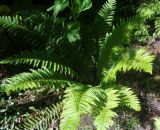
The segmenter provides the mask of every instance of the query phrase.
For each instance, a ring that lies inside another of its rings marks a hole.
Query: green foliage
[[[16,65],[21,64],[25,64],[32,65],[34,67],[38,67],[42,68],[45,67],[49,69],[51,69],[55,72],[57,71],[66,75],[70,75],[72,76],[74,75],[74,71],[72,70],[68,67],[64,65],[63,66],[58,56],[56,55],[54,55],[54,58],[50,56],[47,52],[43,51],[33,51],[31,52],[27,51],[23,51],[25,52],[22,52],[18,55],[13,56],[6,59],[0,62],[2,64],[14,64]]]
[[[0,124],[2,124],[0,127],[2,129],[14,129],[14,128],[18,129],[18,127],[16,127],[16,123],[17,117],[18,114],[14,116],[11,116],[7,117],[7,116],[2,119],[4,120],[1,120]]]
[[[157,129],[160,129],[160,119],[156,118],[154,123]]]
[[[122,87],[121,88],[119,92],[118,92],[120,95],[122,102],[121,100],[122,106],[124,104],[130,108],[136,110],[136,111],[140,111],[141,107],[139,103],[139,102],[138,98],[134,95],[133,91],[130,90],[130,88]]]
[[[137,11],[139,15],[144,17],[144,22],[142,24],[138,25],[134,34],[135,40],[142,43],[145,43],[151,40],[151,39],[158,38],[159,38],[160,27],[159,24],[160,1],[158,0],[150,0],[152,1],[147,1],[141,4],[141,5],[138,9]]]
[[[143,24],[142,24],[138,26],[136,32],[134,33],[135,39],[136,40],[142,43],[147,41],[151,40],[151,36],[150,36],[148,31],[149,27],[147,25]]]
[[[117,108],[115,107],[118,107],[120,100],[118,96],[120,96],[116,93],[118,92],[117,90],[112,88],[109,88],[105,90],[105,91],[107,98],[107,102],[106,102],[104,107],[100,110],[99,114],[95,117],[95,119],[94,123],[97,128],[97,129],[101,130],[102,128],[102,130],[107,128],[111,126],[113,124],[113,120],[112,119],[118,115],[111,109]]]
[[[155,27],[156,29],[154,33],[153,34],[154,37],[159,38],[160,38],[160,18],[158,16],[155,21]]]
[[[97,129],[98,130],[106,130],[106,128],[109,128],[112,124],[113,126],[113,122],[112,117],[113,119],[116,115],[117,114],[109,109],[103,108],[104,109],[100,111],[100,113],[96,118],[94,123]]]
[[[62,100],[62,113],[61,110],[61,105],[46,108],[38,117],[29,117],[22,127],[29,129],[46,129],[54,118],[59,118],[59,111],[60,113],[60,129],[67,130],[75,130],[78,126],[82,116],[91,115],[94,119],[93,123],[97,130],[105,130],[111,126],[114,122],[114,119],[117,115],[115,109],[122,106],[128,107],[136,111],[140,111],[140,103],[138,98],[129,87],[123,87],[127,84],[116,83],[117,72],[124,72],[132,70],[141,71],[152,74],[152,63],[155,58],[144,49],[126,49],[123,45],[129,45],[131,35],[136,26],[140,24],[143,20],[143,18],[138,16],[117,22],[114,26],[113,22],[114,18],[114,13],[116,1],[112,0],[107,1],[102,7],[92,24],[93,26],[90,26],[78,17],[84,11],[91,8],[92,4],[90,0],[81,1],[75,0],[72,1],[71,6],[72,15],[68,18],[59,18],[58,14],[68,6],[70,6],[67,0],[58,1],[56,0],[53,6],[48,10],[53,10],[53,16],[48,16],[42,13],[37,13],[40,15],[35,15],[22,17],[16,16],[12,18],[8,17],[1,17],[0,21],[0,25],[5,28],[10,32],[20,30],[27,30],[27,32],[33,31],[37,34],[38,32],[40,38],[45,37],[44,47],[39,51],[31,51],[33,52],[26,51],[12,57],[6,59],[0,62],[2,64],[26,64],[31,65],[35,68],[30,70],[30,72],[24,72],[3,80],[1,87],[1,91],[3,91],[9,95],[15,92],[21,92],[30,89],[38,90],[42,88],[53,88],[53,90],[58,96],[63,95],[63,99],[56,101],[59,102]],[[29,21],[29,25],[26,26],[25,22],[20,23],[17,21]],[[30,38],[37,43],[39,38]],[[28,32],[25,36],[31,36]],[[101,25],[102,22],[103,27],[97,28]],[[95,23],[98,27],[93,27]],[[86,30],[87,33],[83,34]]]
[[[69,6],[69,1],[65,0],[55,0],[54,5],[46,10],[49,11],[53,11],[53,15],[56,16],[67,7]]]
[[[56,89],[59,89],[55,87],[62,87],[63,85],[63,84],[67,83],[67,80],[63,79],[64,78],[60,75],[53,72],[55,71],[52,71],[46,68],[42,68],[44,69],[32,70],[31,69],[31,73],[28,72],[19,74],[14,76],[14,77],[6,79],[3,84],[2,87],[2,91],[5,88],[7,95],[10,95],[10,92],[19,91],[29,89],[33,89],[41,87],[52,87]]]
[[[111,50],[111,48],[114,48],[115,46],[119,46],[126,43],[130,42],[130,36],[132,31],[135,27],[140,22],[140,18],[138,17],[133,19],[129,19],[126,21],[122,21],[119,26],[116,27],[116,29],[112,29],[114,30],[110,33],[106,33],[106,35],[102,40],[101,42],[103,43],[101,46],[99,54],[99,59],[98,64],[99,68],[99,72],[100,74],[103,70],[102,71],[103,66],[104,68],[108,67],[106,66],[108,61],[106,60],[109,59],[110,54]],[[116,40],[117,39],[119,40]]]
[[[154,16],[159,14],[159,12],[160,6],[159,8],[160,1],[156,0],[150,0],[152,1],[147,1],[143,3],[142,4],[138,10],[138,12],[139,12],[141,16],[145,16],[147,18],[153,18]]]
[[[104,4],[102,8],[99,12],[99,14],[98,12],[99,16],[101,16],[104,20],[106,23],[107,24],[109,25],[107,26],[112,26],[112,24],[114,13],[116,7],[115,4],[116,6],[116,1],[114,0],[110,0]]]
[[[62,118],[60,128],[63,129],[69,130],[70,129],[76,129],[76,128],[78,125],[80,120],[80,116],[83,114],[85,114],[89,113],[94,110],[91,108],[97,108],[97,104],[103,103],[99,100],[99,97],[103,99],[104,98],[103,95],[102,90],[99,88],[90,88],[86,86],[80,85],[74,85],[74,86],[66,90],[66,93],[64,101],[64,108],[62,114]]]
[[[71,3],[72,8],[71,6],[72,10],[72,11],[75,16],[78,16],[81,12],[91,8],[92,7],[92,3],[91,0],[82,0],[84,1],[78,0],[72,0]]]
[[[141,49],[137,50],[127,50],[125,53],[117,54],[119,58],[116,58],[118,59],[114,61],[114,63],[110,69],[105,71],[105,75],[106,75],[104,78],[104,82],[108,83],[109,82],[113,82],[111,81],[115,82],[116,80],[116,74],[118,71],[122,71],[124,72],[128,71],[132,69],[139,71],[142,71],[147,72],[152,74],[152,66],[151,62],[153,61],[154,57],[155,56],[150,56],[149,52],[148,54],[144,49]],[[140,61],[142,62],[139,62]]]
[[[113,119],[116,115],[116,113],[112,110],[120,105],[118,104],[121,103],[124,105],[128,106],[133,109],[139,111],[140,109],[140,105],[138,99],[133,93],[132,91],[127,88],[120,88],[120,91],[116,88],[121,86],[117,86],[115,89],[111,88],[103,89],[99,86],[95,87],[92,87],[75,84],[75,85],[66,90],[66,93],[64,101],[64,106],[62,114],[63,119],[61,120],[61,124],[60,128],[63,129],[76,129],[80,120],[80,116],[83,115],[92,114],[95,119],[94,123],[96,127],[99,130],[104,130],[113,124]]]
[[[20,37],[24,40],[28,42],[29,43],[35,44],[36,42],[40,41],[44,42],[42,41],[45,41],[45,38],[44,40],[42,36],[41,38],[41,32],[40,34],[37,30],[36,32],[36,27],[32,30],[34,31],[30,31],[31,28],[29,27],[27,27],[27,21],[23,20],[24,19],[20,16],[16,15],[15,17],[7,16],[1,16],[0,19],[0,26],[1,26],[6,29],[11,33],[16,36],[18,35]]]
[[[78,17],[82,11],[84,11],[92,7],[92,3],[91,0],[82,0],[84,1],[78,0],[70,0],[72,1],[64,0],[55,0],[54,5],[47,10],[49,11],[53,11],[53,15],[56,16],[67,7],[68,7],[70,8],[72,13],[74,17]]]
[[[11,98],[12,97],[8,97],[6,100],[3,98],[1,98],[0,103],[0,104],[2,107],[0,110],[0,129],[7,129],[5,130],[10,129],[18,129],[18,127],[16,125],[17,121],[18,122],[20,114],[19,111],[16,110],[16,112],[14,114],[10,115],[5,114],[5,117],[4,114],[5,113],[10,110],[9,108],[14,105],[14,103]],[[6,105],[5,106],[5,107],[2,106]]]
[[[24,129],[24,128],[27,129],[33,129],[35,128],[39,130],[46,129],[52,124],[49,124],[55,120],[59,119],[60,118],[59,114],[60,115],[62,108],[62,103],[61,103],[59,104],[58,104],[47,107],[43,110],[42,111],[41,113],[37,113],[39,114],[35,116],[36,115],[31,116],[25,120],[23,124],[20,127]]]

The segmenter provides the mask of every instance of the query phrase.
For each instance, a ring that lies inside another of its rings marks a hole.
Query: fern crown
[[[117,115],[114,109],[120,106],[125,106],[140,112],[140,104],[138,98],[130,88],[123,84],[117,84],[116,81],[117,73],[122,71],[126,72],[130,70],[143,71],[152,74],[152,64],[154,57],[144,49],[133,49],[125,48],[124,45],[129,44],[132,31],[142,20],[138,17],[132,18],[122,21],[116,26],[113,25],[114,16],[116,5],[116,0],[108,0],[102,7],[98,13],[94,22],[98,27],[91,27],[86,31],[88,32],[96,30],[98,36],[93,38],[94,34],[90,34],[89,38],[85,41],[86,36],[81,36],[80,31],[83,31],[88,27],[84,25],[80,29],[80,23],[74,16],[75,23],[66,23],[60,18],[56,17],[61,11],[69,5],[66,0],[62,0],[60,1],[56,0],[54,6],[48,10],[53,10],[55,16],[51,17],[46,14],[40,13],[31,17],[24,17],[19,16],[11,17],[10,16],[0,17],[0,25],[15,35],[20,35],[27,42],[36,43],[37,46],[40,46],[37,41],[41,41],[43,38],[43,49],[40,51],[35,50],[31,51],[24,51],[19,54],[1,61],[0,64],[13,64],[17,65],[22,64],[27,64],[34,67],[29,72],[21,73],[4,80],[0,90],[5,92],[9,95],[14,92],[24,91],[29,89],[32,90],[44,88],[51,88],[64,94],[62,103],[55,105],[45,109],[43,114],[38,117],[34,117],[28,118],[22,127],[27,129],[31,129],[35,128],[40,129],[45,129],[49,122],[51,123],[52,119],[60,117],[60,129],[65,130],[74,130],[78,127],[81,117],[91,113],[94,120],[93,123],[97,130],[105,130],[111,126],[114,122],[113,120]],[[83,9],[78,7],[73,10],[74,14],[78,14],[83,11],[89,9],[92,5],[89,0],[84,0],[87,2],[87,6],[83,5]],[[57,27],[59,27],[60,33],[55,32]],[[48,29],[46,23],[52,25]],[[30,26],[27,21],[32,21]],[[63,8],[61,3],[65,3]],[[61,113],[61,117],[56,113]],[[39,22],[35,21],[40,18]],[[60,11],[58,7],[62,7]],[[75,5],[79,3],[74,2]],[[19,33],[22,31],[23,29],[23,33]]]

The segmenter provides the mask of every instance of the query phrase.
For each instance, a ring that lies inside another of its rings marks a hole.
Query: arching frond
[[[43,87],[55,87],[53,88],[59,87],[63,87],[68,81],[62,76],[46,68],[42,68],[44,69],[32,70],[31,71],[31,72],[22,73],[14,76],[14,77],[9,78],[5,79],[5,80],[1,87],[5,87],[5,91],[9,96],[11,92],[19,91],[29,89],[33,89]]]
[[[124,44],[129,42],[130,40],[130,36],[132,31],[135,27],[139,23],[141,19],[138,17],[130,19],[129,19],[125,21],[122,21],[119,26],[118,26],[114,29],[113,29],[112,33],[108,34],[107,32],[106,35],[103,39],[102,37],[102,43],[99,54],[98,67],[98,73],[99,77],[101,77],[103,70],[107,65],[110,54],[112,50],[111,48],[115,47],[115,46]]]
[[[6,59],[2,61],[0,61],[0,64],[16,64],[14,65],[21,64],[25,64],[32,65],[34,67],[45,67],[54,71],[55,72],[57,71],[61,73],[62,74],[73,76],[75,75],[75,72],[73,70],[66,66],[61,64],[61,62],[64,62],[59,60],[61,59],[56,55],[53,56],[53,57],[48,54],[47,52],[43,51],[33,51],[31,52],[25,51],[23,52],[22,52],[18,55],[13,56]]]
[[[114,108],[116,108],[120,106],[121,105],[126,106],[137,111],[140,111],[141,108],[140,103],[137,96],[128,88],[123,86],[111,84],[106,87],[110,87],[106,89],[105,90],[107,96],[107,100],[105,104],[105,108],[104,106],[97,115],[96,115],[94,123],[97,129],[98,130],[105,130],[111,126],[112,126],[114,122],[113,119],[118,115],[114,112]]]
[[[23,30],[27,30],[25,31],[29,30],[23,26],[22,27],[23,21],[23,20],[21,16],[16,15],[15,17],[7,16],[1,16],[0,19],[0,26],[1,26],[8,29],[10,31],[15,31],[19,29]]]
[[[29,43],[33,43],[44,42],[46,41],[42,34],[39,32],[33,29],[34,30],[30,30],[27,26],[29,24],[25,23],[25,20],[20,16],[17,15],[13,17],[9,16],[1,16],[0,19],[0,26],[1,26],[6,29],[8,30],[8,32],[15,34],[13,35],[18,35],[20,37],[24,40],[28,42]]]
[[[122,71],[124,72],[128,71],[132,69],[138,71],[142,71],[150,73],[152,73],[152,63],[154,59],[154,56],[149,53],[145,52],[147,51],[143,49],[138,49],[140,50],[129,50],[123,54],[121,54],[121,56],[117,59],[119,60],[116,60],[112,67],[106,72],[106,77],[105,75],[104,82],[106,82],[115,81],[116,79],[116,74],[118,71]]]
[[[113,19],[116,6],[115,7],[116,3],[116,0],[108,0],[103,6],[101,9],[98,14],[100,15],[98,16],[101,16],[104,20],[108,26],[112,26],[112,23]]]
[[[105,104],[105,107],[102,108],[95,118],[95,119],[94,123],[97,129],[98,130],[105,130],[110,127],[113,123],[113,117],[114,119],[117,115],[112,109],[116,108],[117,107],[118,107],[120,101],[119,96],[119,94],[117,92],[118,90],[111,88],[109,88],[105,90],[105,92],[107,96],[107,100]]]
[[[104,106],[104,104],[103,100],[107,99],[104,93],[101,88],[96,87],[94,88],[90,88],[90,87],[78,84],[74,84],[76,85],[72,87],[67,89],[64,101],[64,106],[62,114],[62,118],[60,126],[61,129],[67,130],[72,129],[76,129],[80,121],[80,116],[83,114],[92,113],[93,111],[98,112],[100,108]],[[96,110],[92,109],[94,108],[98,108]]]
[[[64,106],[62,114],[62,118],[60,126],[61,129],[67,130],[72,129],[76,129],[76,128],[78,125],[80,121],[80,110],[79,106],[81,99],[83,95],[82,94],[88,89],[83,87],[85,86],[77,86],[76,90],[75,88],[67,89],[64,101]]]
[[[38,114],[35,117],[34,115],[29,117],[28,116],[26,120],[24,120],[24,123],[19,127],[21,128],[29,130],[32,129],[42,130],[43,129],[48,129],[51,125],[54,120],[57,121],[59,121],[60,117],[60,114],[62,110],[63,106],[63,104],[61,103],[56,103],[58,104],[47,107]]]
[[[97,129],[98,130],[105,130],[111,126],[113,125],[113,118],[114,118],[118,115],[116,113],[111,110],[104,107],[100,112],[99,114],[95,119],[94,123]]]

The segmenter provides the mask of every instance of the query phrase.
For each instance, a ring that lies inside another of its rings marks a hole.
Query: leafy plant
[[[159,37],[159,29],[160,31],[159,24],[159,14],[160,10],[159,5],[160,7],[160,2],[157,0],[150,0],[152,1],[147,1],[143,3],[139,7],[137,11],[141,16],[146,16],[146,18],[145,18],[143,23],[138,26],[137,25],[137,30],[135,32],[135,36],[134,34],[135,40],[136,40],[142,43],[146,43],[151,40],[154,39],[160,38]]]
[[[105,130],[111,126],[114,123],[113,118],[117,116],[115,109],[119,107],[128,107],[139,112],[141,108],[138,98],[130,88],[125,84],[121,84],[116,81],[117,73],[122,71],[125,72],[130,70],[143,71],[152,74],[152,63],[155,57],[149,53],[144,49],[132,49],[123,47],[127,44],[128,46],[130,41],[130,36],[133,30],[143,19],[139,16],[118,22],[115,27],[113,24],[114,12],[116,4],[116,0],[108,0],[101,8],[91,26],[89,27],[87,23],[84,23],[84,18],[82,21],[78,19],[79,14],[90,7],[91,5],[90,1],[86,1],[82,2],[78,1],[74,1],[71,5],[65,5],[61,4],[68,1],[56,1],[53,7],[54,17],[42,14],[25,17],[18,16],[12,17],[0,17],[0,25],[7,29],[10,33],[24,37],[24,40],[30,40],[38,44],[39,41],[42,37],[46,39],[43,43],[44,48],[40,51],[27,51],[4,60],[0,62],[2,64],[27,64],[32,65],[34,69],[31,69],[30,72],[25,72],[3,80],[3,84],[1,86],[1,90],[9,95],[15,92],[21,92],[29,89],[34,90],[45,88],[52,88],[56,94],[63,95],[63,98],[57,101],[58,104],[45,109],[43,113],[38,116],[28,118],[24,123],[23,128],[32,129],[36,128],[39,129],[46,129],[51,124],[51,120],[55,120],[60,118],[60,129],[68,130],[77,128],[80,122],[81,116],[91,114],[94,120],[93,123],[97,130]],[[63,10],[67,6],[73,9],[73,14],[68,22],[68,18],[64,19],[57,16],[58,13]],[[62,111],[60,103],[62,99]],[[18,33],[22,31],[25,33]],[[80,6],[81,4],[85,6]]]

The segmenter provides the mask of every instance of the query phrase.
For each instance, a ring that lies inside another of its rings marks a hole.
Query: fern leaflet
[[[3,91],[4,87],[5,87],[5,91],[9,96],[11,92],[19,91],[29,89],[34,89],[42,87],[52,87],[56,89],[56,87],[63,87],[67,82],[69,83],[64,77],[46,68],[42,68],[44,69],[32,70],[31,71],[31,72],[22,73],[10,78],[6,79],[5,80],[1,87]]]
[[[31,130],[29,129],[34,129],[36,128],[38,130],[47,129],[49,125],[50,127],[52,122],[55,118],[55,120],[59,120],[61,111],[62,111],[63,104],[61,103],[56,103],[58,104],[47,107],[43,110],[36,116],[32,116],[28,117],[26,121],[24,121],[24,123],[19,127],[21,128]]]

